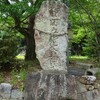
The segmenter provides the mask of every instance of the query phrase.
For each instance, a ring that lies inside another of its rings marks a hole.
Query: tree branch
[[[97,21],[94,17],[92,13],[91,13],[83,7],[84,6],[77,1],[79,0],[75,0],[80,7],[86,12],[92,24],[95,25],[93,24],[98,22]],[[91,17],[92,17],[92,18],[91,19]],[[92,21],[92,19],[93,19],[93,20]]]

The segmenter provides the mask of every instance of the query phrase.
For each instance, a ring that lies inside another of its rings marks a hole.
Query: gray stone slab
[[[80,93],[86,92],[87,90],[84,84],[81,84],[78,80],[77,82],[77,92]]]
[[[8,83],[1,83],[0,86],[0,95],[5,99],[9,99],[10,97],[11,92],[12,88],[12,85]]]
[[[22,100],[23,94],[20,90],[16,89],[14,89],[13,91],[12,89],[11,98],[12,99]]]
[[[85,71],[84,69],[80,68],[69,67],[68,69],[68,73],[72,75],[79,76],[80,76],[84,75]]]

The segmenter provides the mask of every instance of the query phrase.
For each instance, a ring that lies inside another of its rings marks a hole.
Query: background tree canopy
[[[71,29],[73,32],[73,38],[71,41],[71,46],[72,54],[83,55],[87,55],[89,56],[98,58],[99,61],[100,59],[100,19],[100,1],[98,0],[59,0],[67,4],[69,8],[69,22],[72,24]],[[21,38],[24,38],[26,46],[26,51],[25,60],[32,60],[36,59],[35,49],[34,32],[34,24],[35,16],[39,9],[43,1],[46,1],[44,0],[0,0],[0,23],[0,38],[3,39],[3,38],[8,36],[12,38],[13,37],[17,38],[15,40],[19,41],[23,39]],[[18,45],[17,43],[17,47],[19,47]]]
[[[22,35],[24,36],[26,44],[26,51],[25,60],[34,60],[36,58],[35,49],[34,33],[34,27],[33,29],[34,25],[35,15],[39,9],[41,5],[42,2],[46,0],[35,0],[37,1],[31,0],[1,0],[0,5],[0,14],[1,18],[0,19],[1,23],[0,24],[1,28],[0,26],[1,35],[4,35],[5,32],[7,33],[8,32],[10,36],[13,32],[14,34],[12,35],[22,37]],[[8,34],[5,34],[5,36],[6,35]]]
[[[83,55],[87,55],[92,57],[96,57],[100,62],[100,44],[99,46],[100,42],[100,8],[99,10],[100,6],[100,1],[98,0],[68,0],[69,2],[69,20],[72,24],[72,30],[74,34],[73,39],[71,42],[72,44],[72,53],[74,54]]]

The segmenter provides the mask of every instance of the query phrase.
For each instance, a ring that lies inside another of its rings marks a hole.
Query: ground
[[[33,62],[25,62],[23,59],[22,61],[23,57],[20,58],[22,59],[17,59],[15,64],[15,61],[14,64],[11,65],[9,64],[5,66],[0,69],[0,83],[4,82],[5,83],[10,83],[14,85],[14,88],[21,88],[19,89],[23,90],[23,86],[25,86],[23,84],[26,76],[27,74],[32,72],[34,71],[41,70],[40,66],[38,61],[36,60]],[[70,60],[68,70],[69,74],[72,74],[78,76],[82,76],[85,72],[85,71],[89,66],[89,64],[92,64],[97,67],[97,66],[99,67],[98,63],[92,60],[91,60],[87,57],[78,56],[74,56],[70,58]],[[97,77],[100,84],[100,74],[98,74],[98,77]]]

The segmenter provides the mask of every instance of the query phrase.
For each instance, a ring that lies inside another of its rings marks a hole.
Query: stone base
[[[33,73],[27,76],[27,78],[25,82],[24,100],[77,100],[77,93],[75,77],[71,75],[68,75],[66,72],[62,71],[48,71],[44,70],[46,71],[42,70],[44,71],[38,71],[40,72]]]

